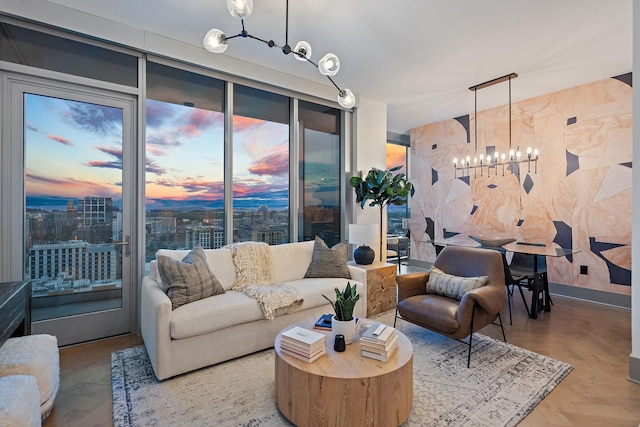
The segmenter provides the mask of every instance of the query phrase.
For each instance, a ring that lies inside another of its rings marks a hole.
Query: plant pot
[[[350,344],[353,342],[355,335],[355,326],[356,328],[355,318],[349,321],[340,321],[336,319],[335,314],[332,318],[332,335],[335,340],[335,335],[340,334],[344,335],[345,341],[346,344]]]

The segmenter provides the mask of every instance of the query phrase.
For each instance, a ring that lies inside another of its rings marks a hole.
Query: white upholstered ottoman
[[[0,425],[7,427],[28,427],[41,426],[41,415],[39,391],[36,377],[29,375],[11,375],[0,378]]]
[[[39,392],[39,403],[42,420],[46,419],[51,410],[58,391],[60,380],[60,374],[59,355],[56,336],[43,334],[10,338],[0,348],[0,377],[5,377],[11,375],[31,375],[36,378]]]

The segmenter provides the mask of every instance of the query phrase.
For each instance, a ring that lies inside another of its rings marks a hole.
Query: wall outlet
[[[588,266],[586,265],[581,265],[580,268],[580,274],[585,275],[589,274],[588,273]]]

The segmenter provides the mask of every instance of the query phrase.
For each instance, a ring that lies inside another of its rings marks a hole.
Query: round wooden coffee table
[[[352,344],[348,345],[346,351],[340,353],[333,350],[333,339],[330,331],[314,330],[327,335],[326,343],[327,354],[310,363],[298,359],[280,352],[281,333],[275,338],[275,389],[277,406],[282,414],[296,426],[398,426],[407,419],[412,409],[413,397],[413,349],[409,340],[402,332],[398,331],[398,348],[387,363],[361,356],[361,352],[358,334]],[[312,330],[315,319],[309,319],[289,326],[281,332],[297,325]]]

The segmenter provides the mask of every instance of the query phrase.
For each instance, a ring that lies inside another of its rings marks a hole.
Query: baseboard
[[[628,380],[632,382],[640,384],[640,358],[629,356],[629,375]]]
[[[613,306],[623,308],[631,309],[631,295],[618,294],[604,291],[554,283],[549,282],[549,289],[550,293],[559,295]]]

